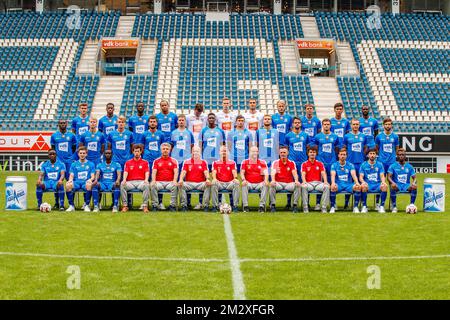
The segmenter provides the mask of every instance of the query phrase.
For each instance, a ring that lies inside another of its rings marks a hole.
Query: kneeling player
[[[74,202],[74,192],[80,191],[84,191],[84,203],[82,209],[87,212],[90,212],[89,204],[91,199],[92,191],[92,184],[94,180],[95,176],[95,165],[91,162],[86,160],[87,154],[87,147],[80,147],[78,150],[78,154],[79,160],[72,163],[70,170],[70,174],[69,179],[66,183],[66,189],[69,206],[66,211],[69,212],[75,211]]]
[[[112,151],[107,149],[104,153],[105,161],[98,164],[96,169],[96,173],[93,190],[94,213],[99,211],[99,193],[104,192],[113,192],[113,207],[112,212],[114,213],[118,212],[119,201],[120,195],[120,183],[122,170],[121,165],[117,162],[112,162]]]
[[[367,193],[381,193],[381,202],[380,206],[378,210],[379,213],[385,213],[384,205],[387,195],[387,185],[385,179],[384,168],[382,163],[376,160],[377,155],[377,151],[375,149],[371,149],[368,153],[369,160],[363,163],[360,168],[360,177],[362,196],[363,207],[361,213],[368,213],[367,204]]]
[[[331,191],[330,196],[331,206],[330,213],[335,213],[336,207],[336,195],[341,192],[354,193],[354,206],[353,213],[359,213],[358,204],[360,200],[361,192],[361,186],[359,183],[354,165],[346,161],[347,157],[347,148],[342,148],[338,154],[339,161],[332,164],[331,169]]]
[[[56,152],[53,148],[48,151],[48,160],[42,164],[41,169],[36,186],[36,195],[39,209],[42,203],[43,194],[45,191],[49,191],[58,192],[59,210],[64,212],[64,185],[63,181],[65,174],[66,169],[65,164],[61,161],[57,160]]]
[[[390,184],[391,194],[392,208],[392,212],[395,213],[397,212],[396,201],[398,192],[409,192],[411,196],[410,204],[414,204],[417,196],[417,187],[416,174],[414,169],[410,163],[406,162],[406,150],[400,147],[397,151],[397,157],[398,161],[391,165],[388,170],[388,180]],[[411,178],[413,179],[411,184]]]

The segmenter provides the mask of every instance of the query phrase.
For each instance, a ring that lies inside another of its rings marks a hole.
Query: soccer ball
[[[232,210],[231,206],[227,203],[223,203],[221,204],[219,209],[221,214],[230,214]]]
[[[43,212],[50,212],[51,210],[51,205],[48,203],[42,203],[40,206],[40,211]]]
[[[409,214],[416,214],[417,212],[417,207],[413,204],[411,204],[407,206],[406,209],[406,213]]]

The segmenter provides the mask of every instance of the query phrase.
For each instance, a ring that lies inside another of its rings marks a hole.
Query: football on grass
[[[411,204],[407,206],[406,209],[406,213],[411,214],[416,214],[417,212],[417,207],[413,204]]]
[[[227,203],[222,203],[219,208],[221,214],[230,214],[232,210],[231,206]]]
[[[42,203],[40,206],[40,211],[43,212],[50,212],[51,210],[51,205],[48,203]]]

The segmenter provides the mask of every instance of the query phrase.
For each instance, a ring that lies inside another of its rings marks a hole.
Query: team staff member
[[[113,156],[113,161],[118,163],[124,168],[125,164],[132,156],[131,152],[134,142],[133,133],[130,131],[125,129],[126,118],[124,116],[120,116],[117,121],[118,128],[110,133],[107,137],[108,147],[109,150],[112,150]]]
[[[105,140],[109,133],[117,129],[117,122],[118,116],[113,114],[115,113],[114,112],[115,108],[113,103],[108,103],[106,106],[106,110],[107,114],[101,118],[100,118],[98,126],[98,130],[104,134]]]
[[[160,107],[161,111],[160,113],[156,115],[156,116],[158,127],[156,128],[164,133],[165,141],[170,141],[171,133],[177,128],[178,118],[176,114],[172,112],[169,112],[169,104],[167,100],[162,100],[160,103]]]
[[[120,187],[120,191],[122,200],[122,212],[126,212],[129,210],[128,203],[128,191],[135,189],[137,189],[143,192],[143,199],[142,208],[144,213],[148,213],[149,189],[149,180],[150,172],[148,162],[141,157],[142,151],[142,145],[138,144],[133,146],[133,158],[129,160],[125,163],[123,174],[123,179]]]
[[[308,160],[302,164],[301,170],[302,182],[302,190],[303,212],[308,213],[309,212],[308,201],[308,193],[312,191],[317,191],[322,193],[321,203],[322,213],[327,213],[327,208],[329,200],[329,193],[330,187],[327,180],[327,176],[324,165],[319,161],[316,160],[317,152],[317,147],[313,146],[308,149]]]
[[[267,195],[269,186],[269,179],[268,168],[267,163],[263,160],[259,159],[259,152],[258,147],[252,146],[250,149],[250,158],[246,160],[242,163],[241,169],[242,189],[242,194],[243,212],[249,212],[248,201],[248,196],[249,190],[255,190],[260,192],[259,211],[261,213],[265,212],[265,208],[267,199]]]
[[[279,152],[279,157],[281,158],[273,162],[271,170],[270,195],[270,200],[271,212],[276,212],[276,194],[277,192],[285,190],[293,193],[293,212],[296,213],[298,212],[298,203],[300,195],[300,184],[295,163],[292,161],[288,160],[288,155],[289,151],[287,146],[281,146]]]
[[[57,159],[56,151],[53,149],[48,149],[48,160],[42,164],[39,175],[36,185],[36,196],[39,210],[42,203],[43,193],[46,191],[52,191],[58,193],[59,210],[64,212],[64,200],[65,196],[64,187],[64,178],[66,169],[64,163]]]
[[[286,102],[283,100],[279,100],[276,105],[277,107],[278,113],[273,114],[272,117],[272,127],[278,130],[279,134],[279,146],[286,145],[285,140],[285,136],[291,131],[292,123],[292,117],[288,114],[286,112]]]
[[[193,190],[199,190],[204,192],[203,204],[201,204],[202,201],[199,197],[199,203],[206,213],[209,209],[210,191],[211,182],[209,180],[209,173],[207,161],[201,159],[201,154],[199,146],[194,146],[192,150],[192,158],[185,161],[183,163],[182,171],[178,183],[181,193],[180,199],[182,211],[187,211],[187,192]],[[211,211],[217,211],[217,207],[213,207]]]
[[[232,197],[230,197],[230,201],[232,206],[233,212],[238,212],[239,196],[239,188],[240,184],[237,175],[237,171],[236,164],[233,160],[229,160],[228,155],[228,151],[226,146],[222,146],[220,149],[220,160],[213,162],[212,179],[211,194],[212,192],[212,204],[213,208],[217,208],[219,204],[219,190],[228,190],[232,192]]]
[[[169,211],[176,211],[177,199],[177,191],[178,163],[175,159],[170,156],[171,145],[168,143],[163,143],[161,146],[161,157],[157,159],[153,162],[151,186],[152,206],[152,211],[157,211],[160,206],[161,208],[161,203],[157,203],[159,202],[158,192],[161,190],[169,190],[171,193]]]
[[[79,142],[79,146],[85,146],[88,151],[87,160],[92,162],[97,166],[100,162],[105,149],[105,137],[97,128],[97,120],[95,117],[91,117],[89,121],[89,131],[85,132],[81,137]]]

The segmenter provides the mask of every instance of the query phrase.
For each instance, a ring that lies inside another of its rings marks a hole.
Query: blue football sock
[[[387,196],[387,192],[381,192],[381,204],[379,205],[384,206]]]
[[[58,192],[59,198],[58,196],[59,204],[60,208],[63,208],[64,207],[65,193],[64,186],[63,188],[62,184],[58,190]]]
[[[335,207],[336,199],[336,192],[331,192],[330,195],[330,203],[331,207]]]
[[[395,208],[397,205],[396,200],[397,202],[397,192],[395,190],[391,190],[390,199],[391,197],[392,208]]]
[[[416,200],[417,194],[417,190],[412,190],[411,193],[411,203],[414,204]]]
[[[42,203],[43,194],[43,190],[41,186],[37,186],[36,191],[36,196],[38,204],[38,207],[40,207]]]
[[[98,207],[99,201],[99,192],[98,188],[94,187],[92,191],[92,192],[94,207]]]
[[[367,192],[362,192],[361,199],[362,197],[362,202],[363,206],[367,207]]]
[[[350,195],[345,195],[345,205],[343,206],[348,207],[350,199]]]
[[[86,205],[89,206],[91,201],[92,193],[92,191],[88,191],[84,193],[84,200]]]
[[[354,195],[354,201],[355,199],[354,207],[358,207],[360,200],[361,196],[361,192],[355,192]]]
[[[117,206],[118,207],[120,195],[120,190],[121,189],[117,188],[115,190],[114,188],[113,195],[113,206]]]
[[[70,191],[66,192],[66,194],[68,199],[69,205],[74,206],[74,193],[73,191]]]

